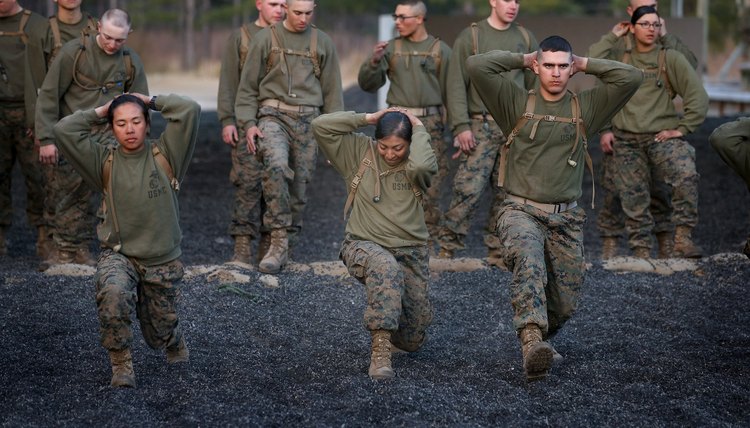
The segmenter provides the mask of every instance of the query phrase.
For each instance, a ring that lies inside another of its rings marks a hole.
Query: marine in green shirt
[[[615,140],[610,126],[600,132],[600,146],[603,153],[599,183],[602,189],[597,216],[597,224],[602,240],[602,259],[607,260],[617,255],[619,238],[625,233],[625,216],[622,210],[621,203],[614,181],[617,174],[613,157],[612,145]],[[654,231],[658,244],[658,258],[668,258],[672,256],[674,226],[671,222],[671,211],[669,187],[661,178],[652,173],[651,196],[651,213],[654,218]],[[632,52],[635,42],[633,34],[628,31],[630,23],[626,21],[613,26],[613,30],[602,37],[611,42],[611,58],[625,61],[627,53]],[[660,16],[660,25],[656,43],[666,48],[675,50],[683,54],[693,68],[697,70],[699,64],[695,55],[681,39],[672,33],[668,33],[666,21]],[[629,0],[626,10],[628,16],[632,16],[634,10],[642,6],[651,6],[658,10],[658,0]],[[598,45],[590,46],[587,56],[601,58],[603,53],[592,49]]]
[[[38,162],[33,138],[29,132],[33,119],[33,111],[30,104],[25,102],[28,98],[26,94],[35,94],[42,81],[45,61],[44,51],[47,29],[47,21],[39,15],[23,8],[16,0],[0,1],[0,255],[7,254],[6,232],[11,226],[13,215],[11,195],[12,175],[14,164],[18,161],[26,186],[26,212],[28,224],[38,229],[37,253],[41,255],[44,239],[46,235],[43,216],[43,202],[44,198],[41,169]]]
[[[432,321],[432,306],[428,296],[429,258],[427,243],[429,237],[420,198],[427,191],[438,168],[430,137],[420,119],[404,109],[389,108],[372,114],[345,112],[322,115],[313,121],[313,131],[322,151],[344,179],[349,192],[345,211],[351,206],[340,256],[352,276],[364,284],[369,300],[364,315],[364,324],[371,334],[371,360],[368,373],[374,380],[394,377],[390,355],[398,350],[416,352],[426,340],[426,330]],[[358,128],[375,124],[375,138],[355,132]]]
[[[447,106],[454,138],[454,145],[460,149],[453,157],[460,160],[453,181],[451,203],[444,215],[439,237],[440,251],[438,256],[444,258],[453,257],[456,250],[464,249],[464,240],[483,192],[489,185],[492,195],[491,210],[484,240],[488,248],[488,262],[503,268],[500,244],[494,233],[497,212],[505,194],[497,186],[497,171],[499,148],[506,140],[497,124],[482,102],[476,89],[469,79],[465,63],[469,56],[497,49],[523,53],[534,52],[539,47],[533,33],[515,23],[520,7],[520,1],[490,0],[492,11],[487,19],[471,25],[460,33],[453,45],[452,59],[448,71],[447,94]],[[529,70],[514,70],[507,73],[521,88],[534,89],[536,76]]]
[[[702,250],[692,242],[692,230],[698,222],[698,174],[695,167],[695,151],[683,137],[702,124],[708,108],[708,97],[699,77],[682,54],[672,49],[664,49],[656,43],[660,22],[659,14],[653,7],[643,6],[634,11],[628,31],[634,34],[636,45],[625,61],[645,71],[645,81],[631,100],[612,120],[614,143],[615,183],[626,218],[629,246],[636,257],[649,258],[651,250],[651,236],[654,229],[654,218],[650,209],[652,193],[651,174],[663,178],[671,193],[671,221],[675,226],[673,253],[675,257],[701,257]],[[605,37],[590,48],[605,58],[617,59],[611,48],[614,44],[611,38]],[[684,114],[678,114],[673,102],[675,95],[681,95]]]
[[[61,151],[90,186],[104,193],[106,205],[98,232],[103,248],[95,274],[97,311],[99,318],[101,343],[108,351],[112,368],[111,385],[117,387],[135,387],[136,382],[130,349],[133,339],[131,315],[136,312],[145,341],[153,349],[166,349],[166,358],[169,363],[188,361],[188,352],[176,311],[176,304],[184,271],[180,261],[182,236],[179,221],[178,192],[192,157],[197,139],[201,107],[193,100],[175,95],[158,96],[150,99],[144,94],[132,93],[123,95],[96,108],[80,110],[60,120],[54,127],[55,137]],[[150,123],[149,108],[161,112],[167,123],[165,131],[156,139],[146,139]],[[114,149],[100,144],[98,136],[92,134],[92,128],[106,119],[118,144]]]
[[[217,102],[217,111],[219,120],[222,126],[222,140],[231,147],[232,169],[230,173],[230,180],[235,189],[229,232],[235,243],[234,253],[231,261],[246,264],[254,263],[251,254],[252,240],[256,237],[261,236],[257,260],[261,260],[270,243],[270,236],[267,229],[261,230],[261,221],[263,215],[261,179],[263,168],[256,156],[248,151],[246,143],[238,144],[240,139],[234,111],[236,97],[240,81],[242,69],[248,57],[250,42],[257,33],[267,26],[281,21],[284,17],[285,0],[257,0],[256,4],[259,13],[258,17],[253,23],[245,24],[231,35],[226,45],[224,54],[222,59]]]
[[[387,105],[405,108],[421,119],[431,136],[432,145],[437,155],[439,169],[424,200],[425,217],[432,240],[437,240],[439,233],[439,226],[442,221],[442,211],[440,207],[440,194],[449,172],[449,145],[445,139],[444,106],[446,102],[446,89],[451,52],[450,47],[439,39],[428,34],[425,24],[427,17],[427,8],[422,0],[399,0],[393,16],[399,37],[377,43],[374,48],[372,56],[361,65],[358,77],[359,87],[368,92],[375,92],[389,80],[390,84],[386,99]]]
[[[244,132],[248,152],[259,155],[264,166],[263,195],[267,210],[263,223],[272,231],[270,248],[258,265],[259,271],[266,273],[278,273],[288,260],[289,244],[293,244],[302,227],[304,210],[307,200],[307,189],[316,165],[317,149],[310,125],[311,121],[321,113],[335,112],[343,109],[343,95],[339,63],[335,47],[328,35],[310,24],[316,4],[311,0],[287,0],[285,19],[257,33],[250,45],[248,60],[243,68],[235,106],[237,123]]]
[[[583,228],[586,212],[576,204],[582,193],[586,139],[603,127],[637,90],[642,78],[642,72],[629,65],[613,61],[580,57],[573,54],[570,44],[560,36],[551,36],[541,42],[539,52],[525,54],[495,51],[470,57],[466,62],[469,76],[485,104],[505,135],[513,136],[507,143],[507,166],[504,177],[504,186],[507,196],[500,213],[496,232],[505,249],[504,260],[513,277],[510,287],[514,326],[521,341],[524,371],[528,380],[541,379],[549,373],[555,351],[547,342],[576,311],[584,277]],[[531,68],[539,79],[538,92],[531,107],[530,95],[507,76],[506,71]],[[567,90],[569,80],[577,71],[597,76],[604,83],[575,96]]]
[[[96,221],[94,213],[89,209],[92,192],[63,156],[59,156],[52,130],[56,122],[76,111],[89,109],[102,104],[126,92],[148,93],[148,87],[143,65],[135,52],[125,46],[131,27],[130,17],[124,10],[111,9],[103,14],[97,26],[97,32],[69,41],[63,46],[47,72],[37,100],[35,123],[35,135],[40,141],[40,159],[43,164],[52,166],[53,171],[49,174],[56,185],[52,191],[57,192],[53,236],[57,251],[40,266],[42,270],[53,264],[74,262],[93,265],[95,262],[89,251],[93,235],[93,227]],[[113,142],[111,131],[103,121],[93,130],[103,144]]]

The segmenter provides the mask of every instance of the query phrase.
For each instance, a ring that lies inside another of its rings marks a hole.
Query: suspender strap
[[[113,251],[118,252],[121,250],[122,244],[120,236],[119,222],[116,214],[112,191],[112,172],[114,156],[114,149],[110,149],[109,153],[105,161],[102,174],[103,178],[103,186],[105,198],[102,199],[102,212],[106,214],[108,206],[112,216],[114,231],[114,239],[118,243],[113,247]]]
[[[276,24],[270,26],[271,34],[271,49],[266,60],[266,74],[270,71],[273,65],[273,55],[277,53],[280,57],[280,61],[282,74],[288,74],[288,68],[286,60],[286,55],[294,55],[306,57],[310,59],[313,65],[314,76],[319,79],[321,74],[321,70],[319,60],[317,54],[317,47],[318,31],[315,26],[311,26],[311,38],[309,51],[300,51],[289,49],[285,49],[281,44],[276,29]]]
[[[520,131],[533,116],[533,112],[535,108],[535,92],[533,89],[528,91],[528,95],[524,114],[519,118],[516,124],[506,140],[506,143],[501,148],[501,156],[498,174],[498,186],[503,188],[505,175],[507,168],[508,153],[510,146]],[[536,128],[532,131],[535,132]]]
[[[432,37],[434,38],[427,51],[408,51],[404,52],[402,49],[403,39],[399,37],[394,40],[394,51],[389,60],[389,73],[394,69],[397,59],[402,56],[406,58],[404,63],[407,70],[410,68],[410,58],[413,56],[420,56],[426,59],[429,55],[434,59],[436,67],[437,76],[439,77],[440,73],[441,56],[440,51],[440,39],[436,37]]]
[[[405,164],[393,169],[380,173],[376,155],[374,143],[370,140],[370,150],[366,152],[365,156],[360,163],[359,168],[350,185],[351,188],[346,200],[344,210],[344,220],[346,221],[359,185],[364,174],[368,168],[373,168],[376,177],[375,184],[375,195],[373,199],[376,203],[380,201],[381,189],[380,178],[405,169]],[[410,186],[419,204],[422,204],[423,192],[410,182]]]
[[[0,37],[4,36],[15,37],[20,37],[25,46],[28,42],[28,38],[24,30],[27,23],[31,15],[31,11],[27,9],[24,9],[22,17],[20,22],[18,31],[11,32],[5,31],[0,31]]]
[[[100,91],[106,94],[109,90],[118,86],[118,82],[113,81],[102,83],[80,72],[79,67],[79,62],[85,57],[85,53],[87,49],[86,42],[88,38],[88,34],[84,31],[81,35],[81,41],[80,46],[75,56],[73,66],[73,79],[74,83],[84,90],[95,91]],[[124,47],[121,54],[126,68],[127,76],[122,89],[123,93],[128,92],[134,78],[134,69],[129,51]]]
[[[251,36],[249,30],[247,26],[249,24],[245,24],[241,26],[240,36],[241,36],[239,52],[239,70],[241,71],[243,68],[249,51],[249,47]]]
[[[156,144],[151,144],[152,153],[154,158],[157,163],[162,169],[166,174],[170,181],[170,185],[176,193],[180,190],[180,182],[176,178],[174,174],[173,170],[166,157],[162,154],[160,150]]]

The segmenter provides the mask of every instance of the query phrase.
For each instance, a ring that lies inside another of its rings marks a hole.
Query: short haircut
[[[314,3],[315,0],[286,0],[286,5],[289,6],[290,6],[295,3],[299,1],[309,1]]]
[[[150,124],[150,118],[149,107],[138,97],[134,95],[130,94],[124,94],[115,98],[110,105],[107,114],[107,120],[110,126],[113,126],[114,116],[116,109],[125,104],[130,103],[136,104],[137,106],[141,108],[147,126],[151,125]]]
[[[103,13],[100,19],[100,23],[106,21],[114,26],[119,27],[125,27],[130,28],[131,24],[131,20],[129,14],[123,10],[114,8],[115,9],[110,9]]]
[[[409,117],[403,113],[396,111],[389,111],[383,114],[376,124],[375,137],[378,140],[394,136],[398,137],[410,143],[411,143],[412,127]]]
[[[417,15],[426,16],[427,10],[425,3],[421,0],[399,0],[397,5],[407,6],[412,7],[413,10]]]
[[[650,6],[641,6],[634,11],[631,17],[631,24],[635,25],[640,18],[645,15],[650,14],[655,14],[659,16],[657,11],[654,7]]]
[[[560,36],[554,35],[546,38],[539,43],[539,54],[549,51],[554,52],[566,52],[572,54],[572,47],[568,41],[564,38]]]

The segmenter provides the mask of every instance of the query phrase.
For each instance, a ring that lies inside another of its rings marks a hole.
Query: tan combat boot
[[[667,231],[668,232],[660,232],[656,234],[658,245],[658,259],[664,259],[671,258],[673,255],[674,247],[674,243],[672,233]]]
[[[113,375],[111,381],[111,386],[116,387],[135,387],[136,385],[135,377],[130,350],[128,348],[118,351],[109,351],[109,355],[112,367],[112,371]]]
[[[256,258],[257,263],[259,264],[265,256],[269,249],[271,244],[271,232],[261,232],[261,235],[258,247]]]
[[[74,263],[76,256],[76,250],[64,250],[58,248],[56,258],[55,257],[56,264],[67,264]]]
[[[288,242],[286,229],[274,229],[271,233],[271,244],[268,251],[261,261],[258,268],[262,273],[277,274],[288,261]]]
[[[390,341],[391,333],[386,330],[375,330],[371,332],[372,341],[371,346],[371,360],[368,372],[369,376],[375,380],[380,380],[393,378],[395,374],[392,368],[391,361],[392,346]]]
[[[530,381],[540,380],[547,376],[553,360],[553,349],[548,343],[542,340],[542,333],[537,324],[527,324],[521,332],[519,336],[521,342],[523,358],[523,365],[527,380]]]
[[[234,253],[231,262],[236,262],[245,264],[250,265],[252,261],[251,252],[251,241],[250,236],[246,235],[236,235],[235,238]]]
[[[650,248],[644,247],[635,247],[633,250],[633,256],[636,258],[645,259],[649,259],[651,258],[650,253]]]
[[[437,255],[437,258],[446,259],[450,259],[454,257],[453,251],[450,250],[446,248],[440,247],[440,249]]]
[[[606,237],[602,237],[602,251],[601,260],[609,260],[617,255],[618,239],[617,237],[604,236]]]
[[[677,226],[675,231],[674,242],[674,249],[673,251],[674,257],[683,258],[701,258],[703,252],[702,248],[694,244],[691,237],[692,228],[688,226]]]
[[[189,351],[186,345],[184,338],[181,338],[179,342],[175,347],[166,347],[166,358],[168,363],[171,364],[185,362],[189,361]]]
[[[36,250],[37,256],[44,260],[48,259],[54,248],[54,242],[51,238],[48,231],[47,227],[43,225],[37,227],[38,234],[36,244]]]
[[[73,262],[77,264],[91,266],[96,267],[98,261],[95,260],[87,247],[79,247],[76,251],[73,260]]]

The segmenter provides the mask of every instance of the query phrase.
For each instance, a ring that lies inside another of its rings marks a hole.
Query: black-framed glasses
[[[419,15],[410,16],[393,14],[392,17],[394,21],[403,21],[411,18],[415,18],[419,16]]]
[[[638,25],[642,28],[645,29],[653,28],[656,29],[660,29],[663,25],[659,22],[652,22],[654,23],[646,22],[639,22],[635,24]]]

